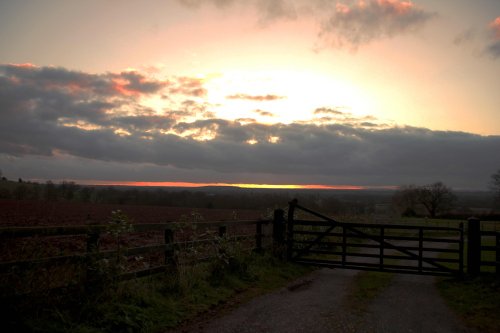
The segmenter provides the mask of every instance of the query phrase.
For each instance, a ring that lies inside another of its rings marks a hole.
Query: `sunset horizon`
[[[500,4],[494,0],[482,0],[477,3],[391,0],[340,1],[306,0],[290,1],[187,0],[134,2],[90,1],[83,3],[56,0],[0,4],[0,44],[9,46],[0,50],[0,169],[7,178],[66,180],[112,184],[178,184],[192,188],[201,184],[224,184],[261,188],[381,188],[412,184],[424,185],[440,181],[454,188],[487,190],[491,176],[500,166],[500,130]]]

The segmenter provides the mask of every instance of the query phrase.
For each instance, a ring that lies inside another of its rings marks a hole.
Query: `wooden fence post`
[[[419,251],[418,270],[421,274],[423,267],[423,237],[424,239],[423,229],[421,226],[419,229],[419,240],[418,244]]]
[[[273,243],[272,247],[273,255],[282,259],[284,258],[285,242],[285,230],[286,222],[284,216],[284,210],[280,209],[276,209],[274,212],[273,224],[273,228],[272,235]]]
[[[384,244],[385,238],[385,229],[386,228],[382,227],[380,229],[380,238],[379,261],[379,266],[382,271],[384,268],[384,252],[385,248]]]
[[[173,230],[168,228],[164,230],[164,234],[165,250],[164,255],[165,265],[174,270],[176,269],[176,261],[174,243],[174,232]]]
[[[276,246],[280,246],[284,244],[285,236],[285,224],[286,222],[284,218],[284,210],[280,209],[276,209],[274,212],[273,225],[273,244]]]
[[[220,237],[224,237],[227,232],[227,227],[225,226],[220,226],[218,229],[218,236]]]
[[[287,227],[287,260],[291,260],[292,259],[293,251],[293,232],[294,214],[296,206],[298,203],[297,199],[293,199],[289,204],[288,218]]]
[[[99,249],[100,230],[91,228],[92,223],[89,217],[87,219],[87,223],[90,227],[87,235],[86,250],[86,265],[85,288],[88,292],[89,291],[97,290],[100,286],[94,285],[98,283],[98,268],[97,266],[99,258],[97,256]]]
[[[346,264],[347,252],[347,231],[345,225],[342,225],[342,266],[343,268]]]
[[[480,271],[481,255],[481,241],[480,224],[480,220],[476,218],[472,217],[468,219],[467,235],[468,234],[467,267],[467,273],[473,277],[479,275]]]
[[[260,253],[262,252],[262,240],[263,236],[262,229],[262,222],[260,221],[259,220],[256,224],[255,245],[255,252]]]
[[[495,259],[496,261],[495,270],[497,278],[500,278],[500,233],[497,232],[495,237],[496,241],[495,243],[496,245],[496,251]]]
[[[460,234],[459,251],[459,274],[461,279],[463,278],[464,272],[464,224],[462,221],[459,226],[460,230]]]
[[[87,238],[86,250],[88,254],[96,253],[99,249],[99,241],[100,235],[99,231],[98,231],[93,230],[88,233]]]

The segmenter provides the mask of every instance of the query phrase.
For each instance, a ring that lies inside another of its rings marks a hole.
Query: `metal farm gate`
[[[301,206],[295,200],[289,203],[288,218],[286,225],[286,238],[287,258],[297,263],[335,268],[341,268],[415,274],[443,276],[461,276],[463,272],[463,252],[464,240],[463,223],[459,228],[384,224],[358,223],[346,223],[340,222]],[[309,220],[294,218],[298,210],[314,218]]]

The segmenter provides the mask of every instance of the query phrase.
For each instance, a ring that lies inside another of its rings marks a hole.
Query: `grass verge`
[[[493,275],[494,267],[481,267],[481,277],[473,279],[460,280],[456,279],[440,279],[437,283],[437,288],[445,301],[450,307],[462,320],[469,327],[477,330],[480,332],[500,332],[500,318],[498,314],[500,313],[500,280]],[[494,261],[494,251],[481,251],[482,261]],[[494,245],[494,241],[488,238],[483,241],[483,245]],[[450,257],[444,252],[440,257],[445,258]],[[467,253],[467,243],[465,243],[464,253]],[[467,256],[465,256],[464,261],[465,267],[467,264]]]
[[[476,329],[480,332],[500,332],[500,281],[490,274],[483,277],[470,280],[459,280],[443,279],[438,282],[437,286],[442,296],[453,311],[460,316],[467,326],[471,328]]]
[[[361,272],[355,276],[349,293],[346,300],[346,305],[349,306],[350,310],[356,314],[362,314],[376,297],[386,288],[389,286],[394,276],[395,275],[391,273],[365,271],[367,272]]]
[[[68,297],[44,299],[39,301],[29,300],[14,306],[5,304],[1,310],[7,319],[7,331],[58,332],[156,332],[177,326],[186,321],[223,304],[238,294],[243,294],[245,299],[268,292],[284,285],[288,282],[309,272],[310,268],[287,263],[266,254],[251,254],[240,258],[236,265],[231,264],[223,267],[209,263],[193,266],[179,267],[177,274],[165,274],[114,284],[94,294],[82,293]]]

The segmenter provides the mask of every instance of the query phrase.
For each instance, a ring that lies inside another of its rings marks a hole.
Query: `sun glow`
[[[206,80],[206,85],[208,93],[207,98],[209,103],[216,106],[215,110],[218,116],[225,119],[252,118],[261,123],[290,123],[296,121],[309,120],[314,110],[319,106],[343,108],[354,114],[362,115],[369,113],[368,101],[364,98],[364,93],[351,82],[342,81],[316,72],[284,70],[250,71],[242,70],[238,71],[229,71],[219,76],[214,76]]]

